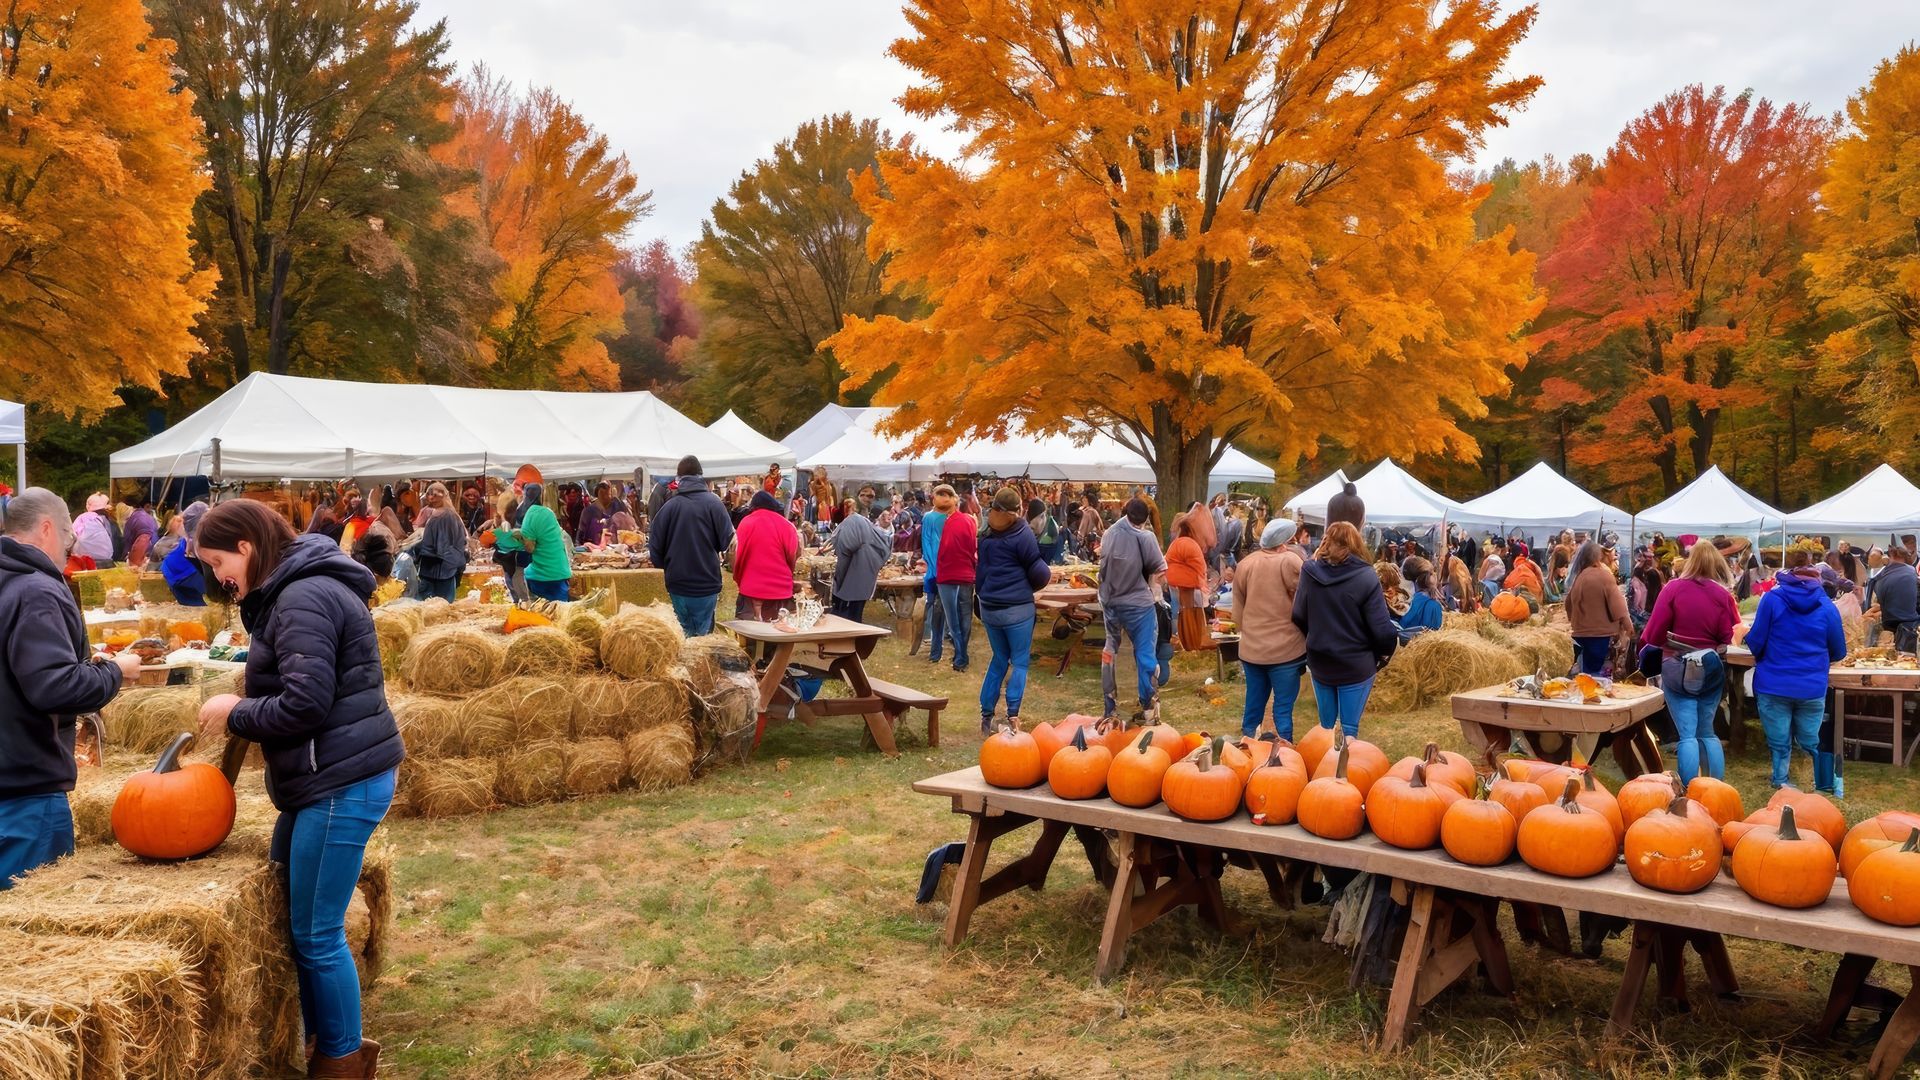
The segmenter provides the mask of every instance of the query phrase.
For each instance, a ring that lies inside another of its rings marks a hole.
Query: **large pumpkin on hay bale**
[[[110,820],[116,841],[129,852],[150,859],[173,860],[197,857],[214,849],[228,837],[236,817],[236,799],[232,786],[220,770],[206,763],[180,764],[180,755],[195,736],[182,732],[160,757],[152,770],[130,775],[115,802]]]
[[[1490,612],[1500,622],[1508,624],[1517,624],[1526,622],[1532,616],[1532,610],[1526,598],[1513,592],[1503,592],[1495,596],[1489,607]]]

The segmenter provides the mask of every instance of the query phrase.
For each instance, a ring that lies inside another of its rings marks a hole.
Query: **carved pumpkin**
[[[1920,925],[1920,826],[1910,830],[1904,842],[1866,853],[1848,879],[1849,896],[1856,907],[1871,918],[1891,925],[1909,927]]]
[[[1494,598],[1488,608],[1497,620],[1508,623],[1518,623],[1527,621],[1532,614],[1532,610],[1526,599],[1512,592],[1502,592]]]
[[[1315,775],[1322,760],[1332,751],[1335,739],[1335,728],[1320,724],[1315,724],[1294,744],[1302,757],[1307,771],[1310,777]]]
[[[129,852],[148,859],[185,859],[205,854],[220,845],[229,834],[235,820],[236,800],[231,784],[217,767],[203,763],[180,764],[179,757],[195,736],[181,732],[158,759],[153,769],[128,776],[112,807],[110,822],[116,841]]]
[[[1836,853],[1844,841],[1848,829],[1843,813],[1827,797],[1811,792],[1802,792],[1784,787],[1774,792],[1767,805],[1769,809],[1791,804],[1794,808],[1797,828],[1818,833]]]
[[[1475,797],[1457,800],[1447,807],[1442,817],[1440,834],[1442,846],[1453,859],[1470,865],[1491,866],[1506,862],[1513,855],[1519,822],[1508,807],[1490,798],[1490,787],[1482,782]]]
[[[1072,742],[1056,754],[1048,766],[1047,777],[1049,786],[1055,795],[1063,799],[1078,800],[1098,797],[1105,789],[1108,771],[1112,761],[1112,753],[1103,745],[1089,742],[1087,736],[1089,727],[1081,726],[1074,729]]]
[[[1519,779],[1504,778],[1493,780],[1488,789],[1488,798],[1508,810],[1516,825],[1534,809],[1548,804],[1551,800],[1545,789],[1539,784]]]
[[[1363,808],[1364,798],[1359,789],[1349,780],[1348,771],[1350,749],[1344,746],[1329,757],[1335,763],[1331,775],[1316,778],[1307,784],[1300,797],[1297,809],[1298,823],[1307,831],[1323,838],[1343,840],[1357,836],[1366,823]]]
[[[1669,773],[1652,773],[1641,775],[1623,785],[1616,798],[1623,823],[1629,830],[1635,821],[1656,809],[1666,810],[1676,798],[1685,792],[1676,775]]]
[[[1447,783],[1430,783],[1424,762],[1415,762],[1410,780],[1388,775],[1377,782],[1365,799],[1365,811],[1369,825],[1376,836],[1392,846],[1413,850],[1427,850],[1439,843],[1443,816],[1449,806],[1464,797]]]
[[[1119,804],[1137,808],[1150,806],[1160,801],[1163,779],[1172,763],[1166,752],[1154,744],[1154,737],[1151,729],[1142,729],[1137,741],[1114,757],[1108,772],[1107,783],[1109,797]]]
[[[1640,885],[1668,893],[1694,893],[1710,884],[1720,873],[1721,840],[1710,816],[1693,808],[1684,794],[1671,800],[1668,809],[1656,809],[1640,815],[1628,828],[1625,839],[1625,858],[1630,875]]]
[[[1226,819],[1240,809],[1244,786],[1235,770],[1214,763],[1214,753],[1224,739],[1202,745],[1186,758],[1170,767],[1164,778],[1162,796],[1169,810],[1187,821],[1212,822]]]
[[[1256,825],[1284,825],[1292,822],[1296,816],[1299,799],[1309,780],[1298,754],[1285,745],[1284,740],[1271,744],[1268,758],[1250,774],[1245,787],[1244,802]]]
[[[1712,817],[1723,826],[1744,817],[1746,812],[1738,789],[1723,781],[1710,776],[1699,775],[1687,784],[1686,795],[1693,802],[1705,808]]]
[[[1613,827],[1617,845],[1624,839],[1625,825],[1617,799],[1594,776],[1590,769],[1580,771],[1577,778],[1580,782],[1577,800],[1582,806],[1599,814]]]
[[[1920,814],[1898,811],[1889,811],[1860,822],[1845,834],[1839,853],[1840,870],[1843,876],[1851,878],[1857,865],[1868,855],[1884,847],[1899,846],[1914,828],[1920,828]]]
[[[1582,804],[1578,799],[1582,784],[1578,778],[1569,778],[1560,800],[1532,811],[1517,827],[1517,846],[1521,859],[1536,870],[1558,876],[1577,878],[1598,874],[1612,867],[1619,850],[1618,839],[1613,827],[1602,814]]]
[[[1390,765],[1383,751],[1373,744],[1360,739],[1347,737],[1343,729],[1335,734],[1335,750],[1343,749],[1347,750],[1347,778],[1360,792],[1364,801],[1375,783],[1389,772]],[[1315,779],[1332,776],[1337,755],[1324,757],[1312,775]]]
[[[995,732],[980,744],[979,763],[983,779],[991,785],[1003,788],[1031,788],[1046,779],[1047,769],[1033,735],[1019,729],[1017,719],[1009,717]]]
[[[1797,808],[1790,802],[1777,807],[1780,817],[1778,829],[1759,827],[1746,832],[1733,851],[1732,874],[1743,891],[1758,901],[1788,908],[1808,908],[1824,902],[1830,894],[1837,875],[1837,860],[1833,849],[1820,835],[1810,830],[1802,832],[1796,825]]]
[[[1453,752],[1440,750],[1435,743],[1429,742],[1420,756],[1403,758],[1394,764],[1387,774],[1405,780],[1411,779],[1415,764],[1424,764],[1428,782],[1445,784],[1452,787],[1463,796],[1473,795],[1478,783],[1478,774],[1470,762],[1463,756]]]

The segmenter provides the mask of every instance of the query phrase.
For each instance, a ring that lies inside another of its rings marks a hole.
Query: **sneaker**
[[[980,728],[982,736],[989,736],[993,733],[994,727],[994,716],[991,714],[983,714],[981,718]]]
[[[961,663],[956,663],[952,665],[952,670],[956,673],[965,673],[968,669],[968,665]]]

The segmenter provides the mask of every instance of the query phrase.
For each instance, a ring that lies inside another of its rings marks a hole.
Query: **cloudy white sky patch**
[[[912,81],[908,72],[884,54],[888,44],[908,30],[895,0],[420,0],[422,19],[447,19],[457,64],[483,63],[518,85],[551,85],[628,156],[642,185],[653,190],[655,212],[635,230],[636,241],[662,236],[678,248],[697,238],[701,221],[737,175],[805,120],[841,110],[868,116],[942,154],[957,150],[959,139],[936,122],[909,120],[893,101]],[[1540,20],[1513,56],[1513,71],[1543,75],[1547,84],[1508,128],[1491,133],[1480,162],[1603,152],[1626,122],[1664,94],[1689,83],[1719,84],[1833,113],[1868,79],[1875,64],[1920,35],[1920,0],[1540,0]]]

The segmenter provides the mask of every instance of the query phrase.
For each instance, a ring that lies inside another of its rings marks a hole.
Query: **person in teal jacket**
[[[571,547],[555,513],[541,502],[543,486],[532,482],[524,487],[524,510],[517,536],[530,552],[530,561],[525,572],[528,591],[535,597],[556,601],[570,600]]]

